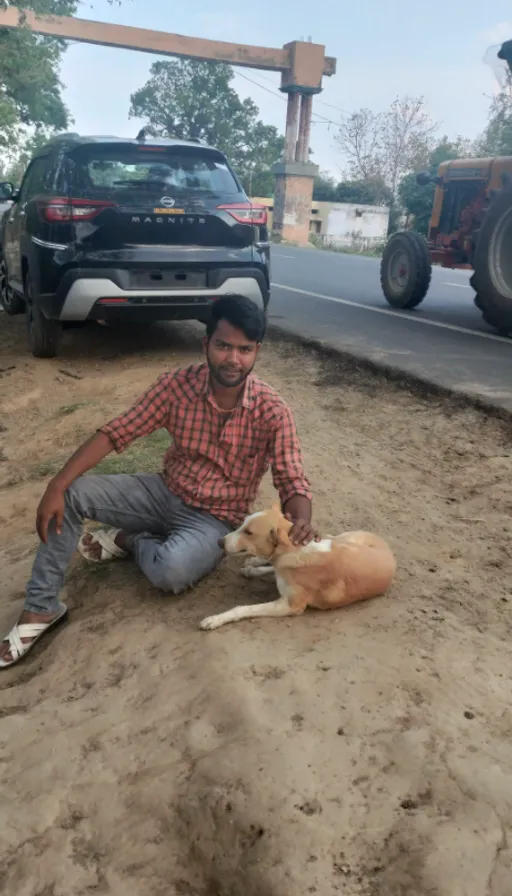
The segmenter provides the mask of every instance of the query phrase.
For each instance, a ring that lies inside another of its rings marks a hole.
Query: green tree
[[[484,132],[478,143],[478,152],[483,156],[507,156],[512,155],[512,75],[509,71],[505,78],[502,90],[492,101],[488,118],[488,123]]]
[[[326,172],[320,171],[316,177],[315,176],[313,191],[313,201],[336,202],[336,183],[333,177]]]
[[[248,131],[245,147],[241,143],[238,153],[228,157],[236,169],[245,189],[249,196],[262,197],[273,197],[275,188],[275,176],[272,171],[273,166],[281,158],[284,148],[284,139],[280,137],[276,128],[256,119]],[[255,106],[255,115],[259,112]]]
[[[17,128],[17,137],[15,142],[4,149],[0,156],[0,179],[9,181],[18,186],[20,185],[24,172],[35,151],[45,144],[55,132],[52,128],[38,127],[31,133],[26,133],[23,129]]]
[[[337,185],[335,193],[335,201],[343,203],[361,204],[368,205],[383,205],[387,206],[391,205],[393,197],[389,188],[388,188],[379,177],[372,179],[350,180],[343,180]]]
[[[231,84],[234,77],[233,69],[229,65],[190,60],[157,61],[152,65],[149,81],[131,96],[130,117],[142,118],[155,136],[171,136],[180,139],[199,139],[217,147],[225,153],[240,177],[247,192],[255,196],[273,195],[274,181],[271,168],[282,156],[284,141],[275,127],[266,125],[258,119],[259,110],[251,99],[241,100]]]
[[[14,31],[0,28],[0,148],[9,146],[12,141],[19,139],[20,129],[29,126],[38,126],[63,129],[68,125],[69,114],[62,99],[59,72],[60,60],[65,44],[61,41],[35,34],[27,28]],[[43,15],[73,15],[78,5],[77,0],[17,0],[16,6],[24,10],[31,10]],[[0,7],[8,5],[6,0],[0,0]]]
[[[10,30],[0,29],[0,168],[15,172],[26,163],[36,145],[48,137],[50,133],[66,129],[70,121],[70,117],[61,95],[60,67],[61,57],[66,45],[64,41],[36,34],[28,28]],[[30,10],[41,15],[74,15],[80,0],[17,0],[12,4],[7,0],[0,0],[0,9],[10,5],[15,5],[23,11]]]
[[[407,214],[414,218],[414,229],[423,234],[427,234],[435,193],[435,185],[434,181],[421,186],[416,183],[417,172],[409,172],[400,182],[398,190],[399,199]],[[432,177],[436,176],[440,163],[458,158],[471,156],[472,148],[468,141],[458,138],[454,141],[450,141],[445,135],[429,156],[427,169]]]

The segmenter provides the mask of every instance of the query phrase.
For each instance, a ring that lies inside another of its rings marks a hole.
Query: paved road
[[[437,384],[472,394],[512,411],[512,341],[496,335],[483,321],[473,302],[473,292],[469,286],[469,272],[434,268],[429,294],[418,310],[406,312],[392,310],[381,296],[378,259],[281,246],[273,249],[272,274],[273,287],[269,320],[287,331],[322,341],[330,345],[425,378]]]

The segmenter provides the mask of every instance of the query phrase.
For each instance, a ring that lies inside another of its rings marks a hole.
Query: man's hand
[[[303,519],[293,519],[291,513],[286,513],[285,518],[294,524],[290,531],[289,536],[292,543],[297,546],[304,546],[313,541],[320,541],[321,537],[311,524],[311,523]]]
[[[48,486],[38,507],[36,519],[36,525],[37,533],[41,541],[46,545],[48,538],[48,528],[51,521],[55,519],[56,532],[60,535],[61,533],[65,507],[64,500],[65,491],[52,481]]]
[[[42,542],[46,545],[48,537],[48,528],[51,521],[55,519],[56,532],[60,535],[64,514],[64,497],[67,490],[74,481],[95,466],[113,450],[114,446],[108,435],[99,430],[78,449],[49,484],[37,510],[36,527],[38,535]]]

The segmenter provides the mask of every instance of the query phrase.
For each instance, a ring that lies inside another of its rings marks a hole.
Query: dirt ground
[[[207,634],[197,630],[200,618],[240,602],[273,598],[275,584],[241,579],[235,557],[182,599],[170,599],[153,590],[130,562],[90,568],[79,557],[71,569],[64,598],[70,607],[70,623],[44,641],[22,665],[0,673],[0,867],[3,893],[19,896],[304,896],[510,896],[512,873],[512,665],[510,648],[512,592],[512,453],[509,427],[476,411],[413,395],[374,376],[272,339],[262,356],[258,371],[288,399],[295,411],[315,496],[315,520],[326,534],[364,526],[388,537],[400,560],[397,581],[387,597],[335,613],[308,612],[298,619],[245,622]],[[60,359],[36,362],[26,353],[23,319],[0,318],[0,519],[0,623],[5,629],[18,613],[37,541],[34,530],[35,509],[49,473],[100,423],[124,407],[163,370],[195,360],[200,348],[196,329],[180,326],[123,333],[100,328],[70,333]],[[158,439],[111,463],[110,469],[155,468],[163,447]],[[273,491],[267,481],[260,501],[268,504]]]

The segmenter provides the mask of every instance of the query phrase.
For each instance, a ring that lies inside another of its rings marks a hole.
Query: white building
[[[382,206],[372,206],[343,203],[329,204],[326,221],[323,214],[324,224],[319,234],[323,243],[327,246],[352,248],[358,250],[371,249],[387,240],[389,216],[389,208]]]

